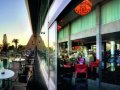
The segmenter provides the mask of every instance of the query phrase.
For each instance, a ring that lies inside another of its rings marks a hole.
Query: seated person
[[[81,64],[85,64],[85,58],[82,57],[82,54],[79,58],[78,56],[77,63]]]

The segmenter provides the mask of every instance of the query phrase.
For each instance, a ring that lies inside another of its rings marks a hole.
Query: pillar
[[[68,55],[72,49],[72,45],[71,36],[71,24],[68,24],[68,29],[69,27],[68,31],[69,30],[68,43]]]
[[[115,46],[115,41],[110,41],[111,47],[111,60],[114,60],[115,56],[115,48],[116,44]],[[111,63],[111,71],[115,71],[115,62],[113,61],[111,61],[110,65]]]
[[[115,51],[115,41],[110,41],[111,47],[111,57],[114,57]]]
[[[107,59],[105,55],[105,54],[103,54],[104,56],[103,55],[104,65],[104,69],[106,69],[107,62],[106,59]],[[106,42],[104,42],[103,44],[103,48],[104,52],[103,50],[104,53],[106,52]]]
[[[102,43],[101,30],[101,14],[100,7],[99,4],[96,8],[96,59],[99,59],[100,60],[99,69],[98,68],[99,75],[98,84],[99,88],[101,86],[102,74],[101,68],[102,70],[101,66],[102,67],[101,63],[102,59]]]

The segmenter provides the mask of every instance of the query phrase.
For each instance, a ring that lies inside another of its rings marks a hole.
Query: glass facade
[[[87,64],[87,66],[91,69],[87,71],[91,74],[88,74],[88,78],[91,79],[95,78],[97,81],[99,78],[99,74],[98,69],[99,71],[99,63],[101,63],[96,61],[100,61],[96,57],[97,54],[99,54],[96,49],[98,46],[96,45],[96,41],[98,40],[95,40],[96,36],[91,38],[77,38],[79,42],[78,43],[76,39],[77,46],[75,43],[72,43],[72,45],[70,53],[68,53],[68,46],[71,40],[71,36],[68,35],[70,34],[72,35],[82,32],[84,33],[87,30],[97,27],[96,23],[100,22],[96,20],[96,9],[94,9],[91,13],[85,16],[81,17],[81,16],[70,23],[70,27],[69,29],[69,24],[62,28],[58,33],[58,39],[57,36],[57,24],[56,20],[49,28],[48,25],[48,21],[45,22],[47,22],[44,26],[41,32],[45,32],[45,34],[40,34],[44,43],[45,43],[46,49],[40,50],[38,51],[41,53],[40,56],[41,59],[44,64],[45,70],[47,71],[48,79],[47,77],[49,84],[52,81],[53,84],[56,85],[57,78],[57,74],[61,74],[62,75],[58,75],[61,80],[61,78],[65,79],[67,79],[61,76],[64,76],[66,72],[67,74],[67,68],[65,71],[65,65],[70,64],[72,68],[71,72],[68,72],[72,75],[74,76],[70,77],[73,79],[75,74],[73,70],[74,70],[76,63],[79,63],[76,61],[78,58],[79,57],[84,58],[85,62],[82,64]],[[105,24],[115,21],[119,20],[120,18],[118,13],[117,15],[117,10],[119,14],[120,9],[118,4],[120,3],[119,1],[117,2],[113,0],[100,7],[101,9],[101,18],[100,18],[102,22],[101,23],[102,25]],[[110,58],[107,58],[107,54],[108,56],[111,49],[111,55],[115,54],[115,42],[110,44],[111,43],[105,43],[108,42],[104,40],[104,44],[105,42],[104,46],[102,41],[102,50],[99,51],[102,52],[103,56],[101,60],[102,65],[102,73],[103,75],[102,82],[105,82],[106,76],[108,76],[109,72],[111,73],[110,68],[117,66],[115,62],[115,64],[108,59]],[[62,40],[67,37],[68,39],[68,41],[59,43],[59,48],[57,40]],[[58,57],[57,55],[57,51],[61,54]],[[119,48],[120,46],[119,44],[117,44],[117,48]],[[106,70],[108,70],[107,74],[105,74]],[[58,68],[57,66],[57,62],[59,63]],[[56,68],[60,70],[57,72]],[[59,49],[59,51],[57,50],[57,46]],[[58,59],[56,58],[60,58],[60,62]],[[72,40],[72,42],[74,41],[76,40]],[[90,86],[90,83],[86,83],[89,84]],[[70,28],[71,30],[71,31],[69,30]],[[89,37],[91,37],[90,35]],[[70,71],[69,69],[68,71]],[[95,65],[97,66],[94,66]]]
[[[46,83],[47,86],[50,86],[48,85],[49,83],[48,84],[49,76],[49,61],[48,63],[49,58],[49,54],[48,41],[48,21],[47,20],[49,19],[46,18],[45,22],[41,30],[40,35],[40,36],[42,40],[40,42],[40,48],[38,50],[38,55],[40,63],[38,64],[40,64],[40,68],[44,77],[44,79]],[[41,47],[44,42],[45,48],[43,48]]]
[[[45,48],[41,48],[39,49],[39,53],[40,59],[41,59],[46,71],[47,71],[48,74],[48,34],[47,21],[46,21],[41,31],[40,35],[42,39],[41,43],[42,41],[45,45]]]
[[[49,29],[49,62],[50,66],[49,64],[50,77],[54,82],[55,84],[55,74],[56,76],[55,71],[55,65],[56,67],[55,61],[57,61],[56,58],[55,54],[56,52],[56,46],[55,48],[56,38],[57,38],[55,34],[56,34],[56,29],[57,31],[56,27],[56,23],[53,23],[51,27]]]
[[[50,28],[48,28],[48,22],[46,18],[46,20],[43,27],[42,28],[40,35],[42,39],[41,41],[45,44],[45,48],[41,48],[38,50],[39,58],[40,58],[39,60],[41,61],[40,66],[44,75],[44,78],[47,80],[45,80],[47,83],[48,87],[51,86],[49,87],[54,87],[55,89],[56,77],[56,68],[55,70],[57,63],[56,65],[57,60],[57,56],[56,55],[57,51],[56,47],[57,48],[56,44],[57,45],[56,41],[57,43],[57,30],[56,32],[57,28],[57,23],[55,22],[52,24]],[[52,83],[53,86],[49,85]]]

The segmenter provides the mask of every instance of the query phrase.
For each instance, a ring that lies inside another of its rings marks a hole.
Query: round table
[[[7,79],[13,77],[15,73],[14,72],[14,71],[6,69],[4,69],[4,73],[3,75],[1,70],[0,73],[0,79]]]
[[[6,69],[4,69],[4,74],[2,74],[3,71],[1,69],[0,74],[0,79],[3,80],[2,86],[4,89],[5,83],[5,79],[8,79],[8,88],[9,86],[9,78],[13,77],[15,73],[14,72],[14,71]]]
[[[17,58],[13,61],[25,61],[25,58]]]

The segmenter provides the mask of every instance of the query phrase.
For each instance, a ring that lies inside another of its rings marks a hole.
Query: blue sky
[[[31,27],[30,24],[28,15],[26,7],[25,0],[0,0],[0,44],[2,44],[3,36],[3,34],[7,34],[8,42],[8,43],[12,43],[12,40],[15,38],[19,39],[19,44],[23,44],[23,45],[27,44],[28,41],[32,33]]]

